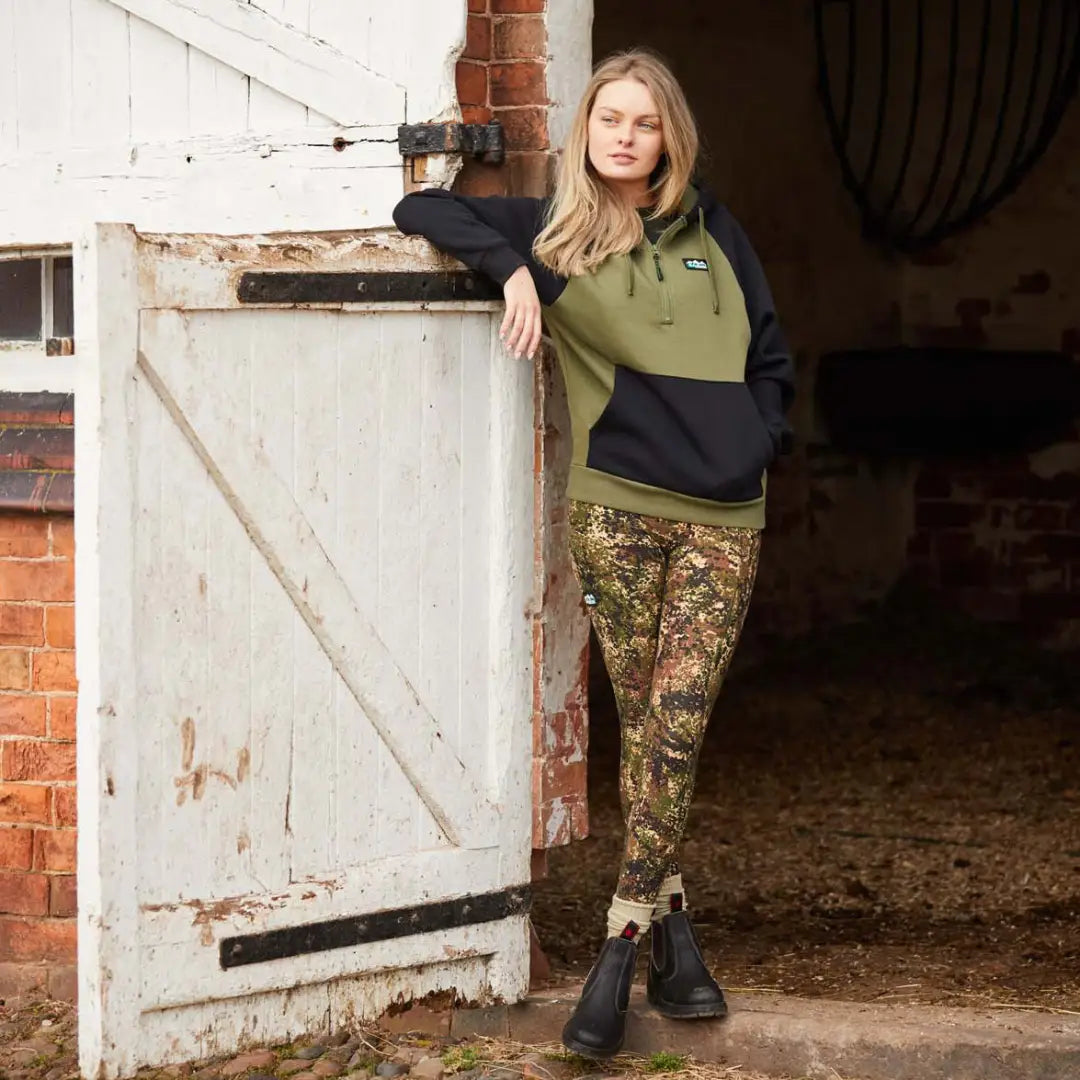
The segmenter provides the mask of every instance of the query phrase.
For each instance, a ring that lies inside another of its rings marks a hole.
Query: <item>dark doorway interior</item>
[[[666,53],[687,89],[709,147],[709,179],[743,224],[760,253],[798,362],[797,452],[773,474],[761,573],[743,644],[709,728],[683,854],[688,899],[710,959],[725,985],[860,1000],[1080,1007],[1080,425],[1028,445],[954,445],[946,451],[845,446],[826,423],[816,389],[824,355],[851,349],[962,349],[1080,354],[1080,270],[1072,238],[1080,234],[1080,105],[1073,104],[1045,155],[1013,196],[973,228],[917,254],[888,253],[861,235],[858,212],[844,188],[817,96],[812,3],[699,5],[595,0],[594,55],[642,42]],[[610,688],[594,649],[589,762],[591,837],[549,854],[549,876],[538,884],[534,921],[557,973],[584,973],[595,954],[621,853],[622,831],[616,791],[618,730]],[[1023,359],[1010,372],[995,379],[1025,379]]]

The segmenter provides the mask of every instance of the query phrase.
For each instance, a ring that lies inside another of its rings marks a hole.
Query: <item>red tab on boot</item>
[[[683,895],[680,893],[672,893],[669,899],[670,913],[675,913],[681,911],[683,908]]]
[[[623,939],[634,941],[639,931],[638,925],[632,920],[628,922],[619,936]]]

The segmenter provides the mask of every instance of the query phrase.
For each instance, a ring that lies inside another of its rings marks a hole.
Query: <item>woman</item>
[[[568,392],[573,441],[569,486],[571,554],[617,699],[621,731],[620,793],[627,834],[621,869],[607,917],[608,935],[562,1037],[567,1048],[593,1058],[609,1058],[622,1047],[638,940],[652,926],[647,998],[664,1016],[722,1016],[727,1004],[703,960],[687,909],[677,858],[704,729],[740,633],[755,576],[764,517],[764,470],[791,439],[784,415],[794,393],[792,364],[759,262],[737,222],[706,190],[691,183],[699,147],[694,121],[680,87],[665,64],[649,52],[634,49],[599,64],[580,103],[551,199],[468,197],[432,189],[404,197],[393,214],[402,233],[419,234],[502,285],[507,306],[499,335],[515,357],[535,355],[543,316],[558,353]]]

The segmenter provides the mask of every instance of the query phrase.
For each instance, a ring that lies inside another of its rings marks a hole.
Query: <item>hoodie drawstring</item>
[[[707,233],[704,220],[704,213],[698,210],[699,235],[702,249],[702,258],[706,261],[713,297],[713,312],[718,315],[720,311],[719,287],[715,274],[714,261],[709,255],[707,243]]]
[[[634,277],[632,255],[628,252],[625,256],[626,272],[627,296],[634,297]]]

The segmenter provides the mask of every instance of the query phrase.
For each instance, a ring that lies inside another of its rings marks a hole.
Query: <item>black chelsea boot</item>
[[[570,1051],[595,1060],[603,1060],[614,1056],[622,1047],[625,1036],[630,992],[637,956],[637,946],[634,939],[639,927],[631,921],[621,937],[607,937],[586,980],[578,1004],[562,1031],[562,1042]]]
[[[692,924],[686,911],[677,910],[651,923],[650,958],[647,981],[647,1001],[664,1016],[671,1018],[690,1018],[721,1017],[727,1015],[727,1006],[721,989],[708,971]]]

